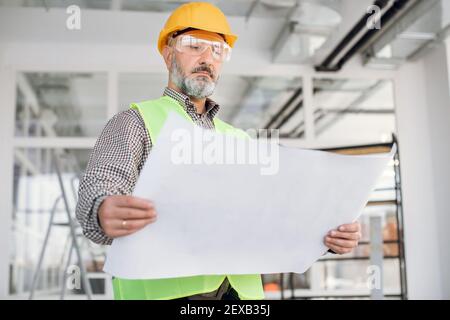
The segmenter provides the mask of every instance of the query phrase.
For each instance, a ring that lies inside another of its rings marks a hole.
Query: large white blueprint
[[[350,156],[318,151],[283,147],[279,147],[279,166],[277,174],[261,175],[261,165],[247,164],[230,165],[212,164],[196,164],[186,165],[174,164],[170,157],[174,143],[172,134],[174,128],[182,128],[190,132],[194,129],[192,125],[172,114],[167,121],[139,177],[133,195],[150,199],[154,202],[158,215],[157,221],[134,234],[116,239],[108,250],[104,271],[114,276],[129,279],[151,279],[213,274],[260,274],[290,272],[303,273],[328,250],[322,242],[325,234],[339,225],[352,222],[360,215],[376,183],[394,153],[363,156]]]

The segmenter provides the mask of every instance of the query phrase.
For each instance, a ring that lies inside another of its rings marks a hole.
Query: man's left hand
[[[353,222],[355,223],[340,225],[336,230],[332,230],[325,236],[324,241],[325,245],[334,252],[338,254],[344,254],[349,253],[358,246],[358,243],[361,238],[361,226],[359,222]]]

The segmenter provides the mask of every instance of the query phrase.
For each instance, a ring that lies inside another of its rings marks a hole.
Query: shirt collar
[[[180,103],[187,112],[189,111],[196,113],[196,109],[194,105],[188,96],[173,89],[168,87],[166,87],[163,94],[164,96],[168,96],[174,99]],[[207,116],[213,119],[216,115],[220,108],[219,104],[212,100],[207,98],[205,103],[206,111]]]

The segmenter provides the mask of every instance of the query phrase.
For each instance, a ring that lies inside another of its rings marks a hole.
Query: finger
[[[353,240],[347,240],[334,238],[327,236],[325,240],[326,242],[334,245],[340,246],[340,247],[353,249],[353,248],[357,247],[358,243],[357,241]]]
[[[348,248],[344,248],[331,244],[329,244],[326,246],[334,252],[338,254],[344,254],[352,252],[350,251],[352,250]]]
[[[339,226],[338,230],[342,232],[359,232],[360,230],[360,224],[359,222],[355,222],[355,223],[348,224],[344,224],[340,226]]]
[[[360,240],[361,236],[362,235],[358,232],[345,232],[335,231],[333,230],[327,235],[333,238],[338,238],[352,240]]]
[[[115,200],[116,202],[115,204],[119,207],[129,208],[140,209],[147,209],[154,208],[154,207],[153,203],[149,200],[143,198],[133,197],[135,196],[119,195],[121,196],[117,196]]]
[[[155,222],[156,220],[156,218],[155,218],[144,221],[142,224],[140,224],[136,225],[129,229],[125,230],[125,234],[123,235],[128,235],[136,232],[142,229],[148,225]]]
[[[149,224],[155,222],[157,218],[151,218],[153,219],[148,219],[132,220],[126,221],[125,225],[123,224],[123,220],[117,220],[113,221],[111,231],[109,232],[111,237],[118,237],[123,236],[134,233],[135,232],[143,228]]]
[[[114,227],[115,229],[124,230],[137,230],[144,227],[150,223],[156,221],[156,217],[148,219],[121,220],[116,220],[114,221],[115,225]]]
[[[129,235],[134,233],[138,230],[117,230],[113,232],[112,232],[110,236],[112,238],[117,238]]]
[[[117,208],[114,213],[113,218],[119,220],[124,220],[145,219],[150,219],[154,217],[157,215],[155,210],[153,209],[141,210],[143,209],[123,208]]]

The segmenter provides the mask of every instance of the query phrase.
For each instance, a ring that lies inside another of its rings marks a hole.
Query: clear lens
[[[181,52],[195,56],[202,55],[210,46],[213,58],[219,61],[229,61],[231,54],[231,48],[227,43],[218,41],[212,41],[199,38],[189,35],[182,35],[177,38],[176,49]]]

